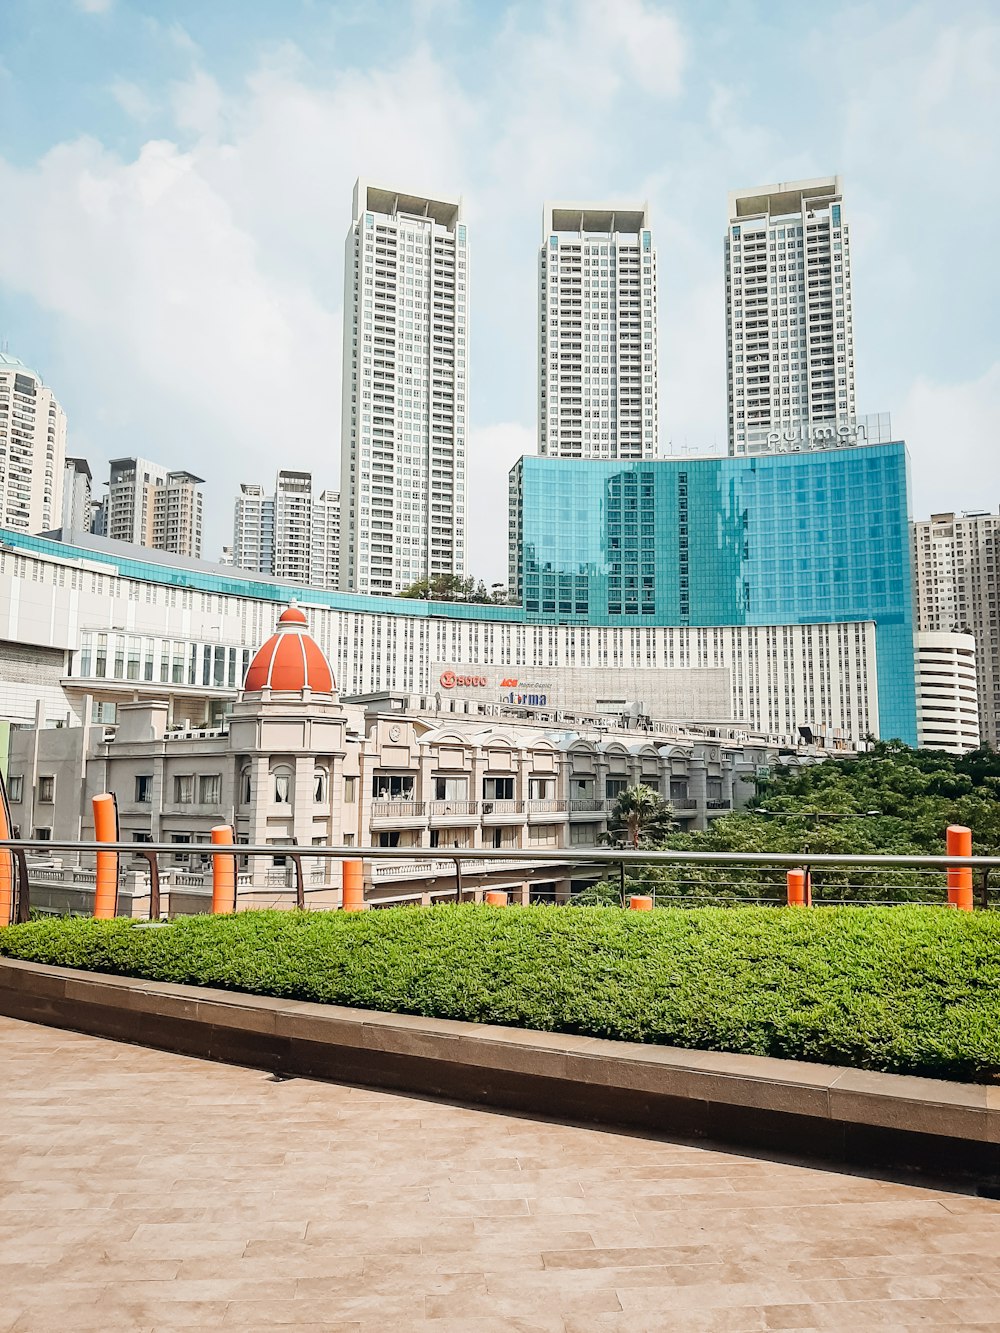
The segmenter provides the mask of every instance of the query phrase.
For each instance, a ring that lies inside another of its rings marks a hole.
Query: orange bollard
[[[508,893],[505,891],[496,891],[488,891],[485,895],[485,904],[498,907],[506,907],[508,904]]]
[[[116,852],[98,852],[96,858],[96,873],[94,907],[94,918],[99,919],[110,919],[116,917],[117,911],[119,858]],[[110,793],[102,793],[92,798],[96,842],[117,842],[119,838],[119,829],[116,797]]]
[[[973,908],[973,872],[971,867],[949,867],[947,871],[948,901],[950,906],[962,911],[972,912]],[[972,855],[972,834],[968,827],[956,825],[949,825],[946,831],[946,855],[967,857]]]
[[[653,911],[653,897],[644,895],[632,895],[629,900],[629,909],[636,911]]]
[[[342,910],[352,912],[367,910],[364,895],[363,860],[345,860],[343,864]]]
[[[212,868],[213,891],[212,900],[212,914],[227,914],[236,912],[236,866],[235,857],[230,855],[212,855]],[[230,825],[220,825],[212,827],[210,835],[212,844],[217,845],[230,846],[234,845],[234,831]]]
[[[800,868],[788,869],[786,876],[787,894],[787,905],[805,907],[807,903],[807,894],[806,871]]]

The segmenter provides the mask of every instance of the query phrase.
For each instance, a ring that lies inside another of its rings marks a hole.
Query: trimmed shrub
[[[183,918],[157,929],[142,929],[129,920],[97,921],[81,918],[32,922],[0,931],[0,954],[57,966],[379,1010],[727,1052],[756,1054],[967,1081],[994,1082],[1000,1077],[1000,914],[964,914],[929,908],[789,910],[759,909],[666,909],[651,913],[545,907],[503,910],[449,906],[372,911],[364,914],[247,912],[234,916]]]

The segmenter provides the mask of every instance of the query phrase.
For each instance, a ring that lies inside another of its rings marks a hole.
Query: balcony
[[[669,798],[671,805],[675,811],[682,811],[695,810],[697,807],[697,802],[694,798],[686,797]]]
[[[449,823],[454,820],[467,821],[470,817],[474,818],[478,816],[478,803],[474,801],[460,800],[441,800],[430,802],[428,807],[431,823]]]
[[[524,815],[525,802],[521,800],[509,799],[497,799],[493,800],[484,800],[481,804],[482,817],[484,822],[520,822]]]
[[[568,808],[571,816],[586,816],[605,815],[615,802],[600,798],[573,798],[568,801]]]
[[[422,801],[384,800],[376,798],[371,806],[371,825],[373,829],[396,825],[410,826],[423,823],[426,817],[427,803]]]
[[[539,798],[532,798],[525,803],[529,822],[545,822],[550,820],[554,817],[565,819],[568,813],[566,800]]]
[[[725,811],[731,809],[731,801],[727,799],[717,798],[713,798],[706,801],[706,809],[709,811]]]

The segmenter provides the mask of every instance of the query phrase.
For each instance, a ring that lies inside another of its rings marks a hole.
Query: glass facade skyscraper
[[[745,457],[645,460],[632,463],[524,457],[511,472],[511,581],[528,621],[609,626],[665,625],[690,627],[794,625],[873,621],[876,627],[880,735],[916,743],[911,562],[909,548],[906,446],[900,442],[867,447]]]

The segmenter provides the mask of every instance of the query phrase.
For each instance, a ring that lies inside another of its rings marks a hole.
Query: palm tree
[[[638,850],[641,840],[649,840],[665,836],[674,826],[672,806],[654,789],[644,783],[626,788],[617,798],[609,818],[609,827],[605,839],[616,846],[627,845]]]

